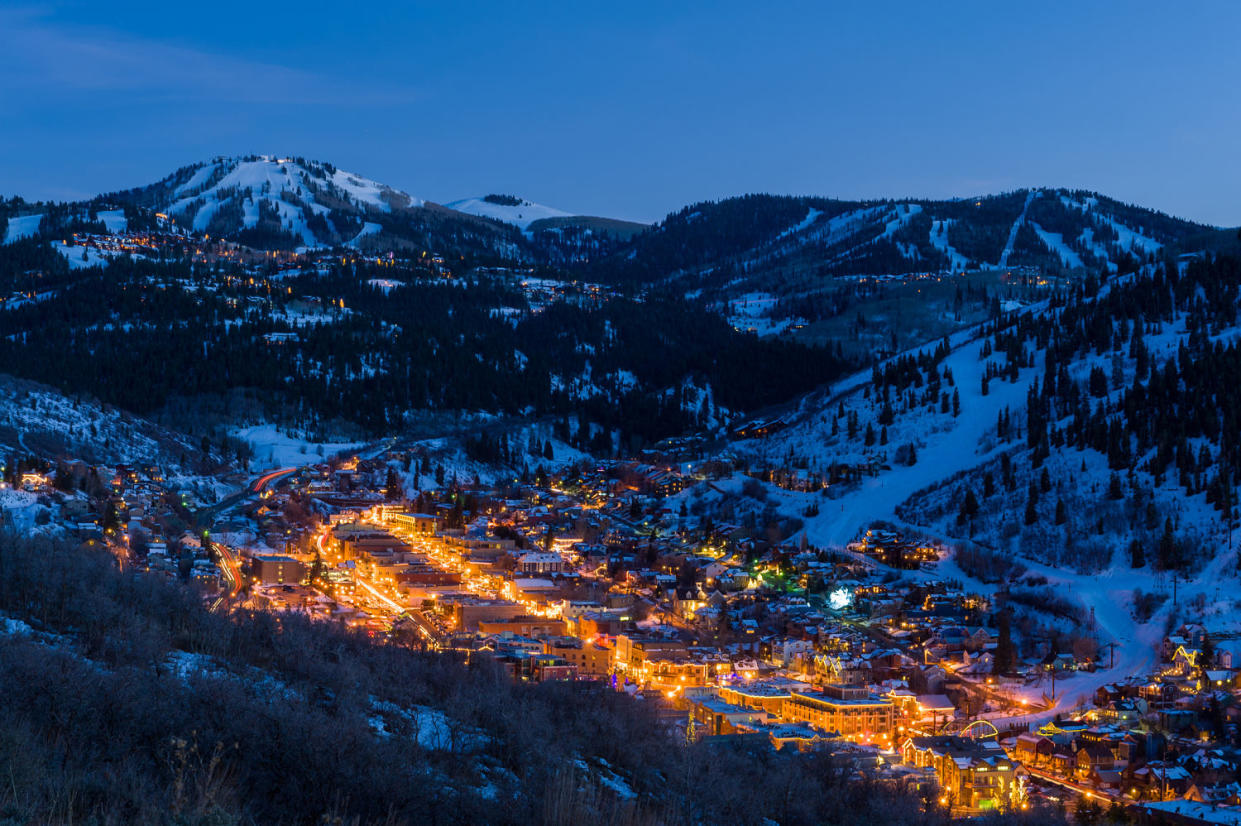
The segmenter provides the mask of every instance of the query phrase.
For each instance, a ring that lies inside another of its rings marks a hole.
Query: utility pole
[[[1220,456],[1221,468],[1222,491],[1224,499],[1224,510],[1228,531],[1228,545],[1230,553],[1232,549],[1233,511],[1233,492],[1229,469],[1230,456],[1227,436],[1225,432],[1222,436],[1221,452]]]
[[[1116,642],[1111,642],[1103,646],[1109,648],[1109,671],[1114,667],[1114,651],[1116,646]]]

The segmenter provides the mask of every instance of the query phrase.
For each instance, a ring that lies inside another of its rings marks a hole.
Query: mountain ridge
[[[727,265],[741,274],[773,266],[825,275],[881,274],[928,270],[999,268],[1016,265],[1042,265],[1061,270],[1118,271],[1123,255],[1143,255],[1218,229],[1081,190],[1038,188],[955,200],[906,199],[844,200],[812,196],[747,195],[689,205],[668,216],[620,256],[598,262],[595,268],[618,280],[647,280],[664,275],[695,275]]]
[[[79,204],[86,209],[121,206],[165,214],[184,229],[260,249],[356,249],[366,252],[438,252],[464,263],[560,267],[593,281],[647,285],[674,279],[685,293],[722,291],[723,298],[758,291],[789,296],[832,277],[1033,267],[1055,275],[1106,274],[1129,270],[1160,255],[1216,248],[1231,241],[1231,231],[1175,217],[1086,190],[1046,187],[952,199],[919,198],[854,200],[817,196],[750,194],[690,204],[649,225],[571,213],[515,196],[490,195],[440,204],[328,163],[295,156],[243,155],[190,164],[151,184],[105,194]],[[36,220],[31,213],[40,208],[15,199],[0,205],[0,220],[12,217],[5,241],[40,236],[62,238],[73,222]]]

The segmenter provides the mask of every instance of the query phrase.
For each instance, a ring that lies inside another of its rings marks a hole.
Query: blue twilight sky
[[[219,154],[270,153],[315,157],[438,202],[502,191],[570,211],[651,220],[689,202],[756,191],[847,197],[964,196],[1036,185],[1082,187],[1207,223],[1241,225],[1241,2],[926,2],[846,3],[746,2],[316,2],[136,2],[132,0],[0,0],[0,194],[65,199],[151,182],[182,165]]]

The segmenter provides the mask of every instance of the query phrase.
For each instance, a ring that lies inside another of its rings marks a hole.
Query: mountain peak
[[[153,185],[123,193],[126,198],[157,209],[188,228],[216,235],[250,236],[262,246],[277,245],[332,246],[354,239],[369,218],[423,205],[424,201],[397,189],[319,161],[271,155],[218,156],[208,162],[185,166]]]

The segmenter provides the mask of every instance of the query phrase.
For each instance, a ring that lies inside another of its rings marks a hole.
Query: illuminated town
[[[408,497],[392,483],[401,471],[430,460],[391,441],[322,464],[264,472],[236,494],[210,507],[166,492],[158,468],[61,468],[59,473],[106,477],[105,516],[74,510],[72,530],[111,549],[122,567],[190,578],[214,611],[294,612],[362,632],[387,644],[500,662],[515,681],[593,681],[653,706],[674,741],[752,741],[774,749],[829,750],[860,776],[923,789],[928,805],[959,815],[1028,809],[1031,805],[1126,807],[1173,801],[1228,810],[1239,805],[1230,735],[1238,676],[1230,643],[1192,625],[1176,629],[1161,641],[1157,672],[1116,675],[1104,650],[1060,652],[1047,648],[1016,657],[1002,617],[987,597],[962,590],[936,573],[943,548],[910,542],[891,529],[871,528],[841,553],[790,542],[757,540],[739,526],[687,516],[682,505],[693,486],[713,484],[710,464],[586,460],[545,479],[483,486],[452,484]],[[14,481],[25,491],[45,495],[69,486],[29,470]]]

